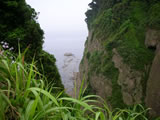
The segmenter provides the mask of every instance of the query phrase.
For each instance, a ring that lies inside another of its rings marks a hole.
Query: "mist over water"
[[[80,61],[82,59],[84,47],[84,43],[86,39],[87,33],[88,32],[84,32],[83,34],[72,36],[73,35],[63,36],[57,36],[53,34],[46,34],[46,38],[44,45],[44,50],[45,50],[50,53],[54,54],[57,61],[56,63],[58,68],[61,75],[62,81],[67,91],[67,92],[71,92],[73,90],[74,86],[74,73],[79,71],[78,70]],[[71,53],[74,55],[70,56],[65,56],[65,53]],[[51,39],[54,39],[52,42]]]
[[[78,70],[79,64],[82,57],[84,48],[84,44],[86,40],[88,32],[86,23],[85,22],[85,12],[87,11],[88,5],[91,1],[92,0],[39,0],[27,0],[27,3],[33,7],[38,12],[40,12],[38,22],[39,22],[42,29],[44,30],[45,34],[44,44],[43,49],[52,54],[56,57],[57,61],[56,63],[60,73],[62,80],[63,83],[68,93],[69,92],[74,88],[74,80],[73,82],[74,73],[79,71]],[[64,56],[65,53],[71,53],[74,55],[70,56]]]

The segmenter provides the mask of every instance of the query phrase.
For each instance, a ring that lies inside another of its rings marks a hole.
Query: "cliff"
[[[93,93],[99,95],[103,98],[109,103],[112,108],[123,108],[130,105],[141,103],[148,107],[152,108],[151,114],[154,116],[160,115],[160,92],[159,94],[160,86],[160,21],[160,1],[156,0],[94,0],[89,4],[90,8],[86,13],[87,18],[86,19],[89,31],[89,34],[85,44],[85,48],[83,58],[80,65],[80,79],[85,78],[85,82],[88,87],[86,94]]]

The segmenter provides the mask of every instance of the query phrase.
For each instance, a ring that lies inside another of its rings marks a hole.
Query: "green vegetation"
[[[107,98],[112,105],[113,108],[123,108],[125,107],[125,103],[124,105],[122,95],[121,88],[118,84],[117,79],[118,81],[118,74],[119,76],[118,68],[117,70],[114,66],[114,64],[111,59],[112,59],[112,51],[109,52],[109,48],[107,48],[108,53],[107,54],[103,52],[100,52],[96,51],[92,52],[92,53],[89,58],[89,69],[90,67],[88,74],[89,79],[90,77],[94,72],[98,75],[98,74],[102,74],[104,76],[109,80],[112,82],[112,96]],[[90,89],[86,89],[90,92],[88,93],[94,93],[92,88],[90,84],[89,85],[88,84],[89,88]]]
[[[101,67],[99,67],[101,63],[100,59],[101,55],[98,51],[94,51],[90,56],[89,60],[89,64],[91,72],[95,72],[98,73],[99,72],[99,68]]]
[[[0,6],[1,4],[0,11],[0,42],[2,45],[7,44],[7,46],[2,48],[9,50],[12,48],[12,52],[16,54],[18,54],[19,51],[18,44],[20,44],[20,49],[22,52],[27,48],[29,49],[28,50],[25,56],[25,60],[29,63],[31,63],[34,55],[36,61],[37,61],[36,65],[39,70],[40,73],[45,75],[47,77],[48,83],[52,83],[54,82],[57,86],[62,88],[63,90],[63,85],[62,85],[59,73],[55,64],[56,60],[55,60],[54,56],[42,50],[44,34],[43,30],[40,27],[39,23],[37,23],[38,15],[33,8],[26,4],[25,0],[0,0]]]
[[[104,76],[108,79],[112,81],[112,97],[107,98],[111,103],[112,107],[123,107],[125,106],[123,102],[122,96],[121,89],[117,82],[119,73],[117,69],[114,67],[114,63],[112,62],[113,52],[114,47],[118,51],[119,55],[123,58],[123,62],[128,65],[132,69],[138,71],[142,73],[142,79],[141,81],[143,89],[143,98],[142,102],[144,102],[144,98],[146,94],[146,87],[148,76],[149,70],[145,66],[151,66],[154,55],[154,51],[146,47],[144,43],[145,43],[146,30],[152,28],[150,29],[155,29],[160,30],[160,1],[158,0],[100,0],[94,0],[89,4],[90,8],[86,13],[87,18],[86,19],[87,24],[90,31],[94,31],[94,36],[92,36],[92,39],[97,38],[104,48],[105,50],[96,51],[88,52],[86,57],[89,61],[89,74],[95,73],[100,74]]]
[[[88,28],[93,31],[90,42],[94,42],[95,38],[99,38],[99,42],[103,45],[104,50],[89,51],[85,48],[84,56],[81,62],[83,65],[85,57],[89,61],[88,80],[89,82],[93,73],[100,74],[106,77],[106,80],[110,80],[112,84],[112,96],[106,98],[112,106],[112,111],[108,106],[103,99],[95,95],[88,95],[94,91],[88,81],[88,88],[83,88],[84,80],[82,83],[79,95],[77,99],[69,97],[64,93],[59,73],[55,64],[56,60],[53,56],[42,49],[43,43],[44,33],[37,21],[38,15],[33,8],[26,4],[25,0],[0,0],[0,42],[4,50],[0,49],[0,120],[148,120],[147,112],[150,110],[145,108],[141,105],[136,105],[128,109],[124,103],[121,88],[117,81],[119,73],[112,60],[113,54],[113,49],[115,48],[123,59],[124,63],[134,70],[144,73],[141,82],[143,89],[143,101],[146,94],[146,83],[149,73],[148,66],[150,66],[154,56],[154,51],[148,48],[144,45],[145,39],[145,33],[148,28],[160,30],[160,0],[93,0],[89,5],[91,9],[86,12]],[[87,38],[86,45],[87,45],[88,39]],[[23,54],[19,51],[21,50]]]
[[[18,41],[21,45],[21,49],[22,51],[29,46],[30,47],[29,52],[27,57],[32,56],[37,53],[38,54],[42,48],[43,40],[43,31],[40,27],[36,20],[37,20],[37,14],[33,8],[26,4],[25,0],[1,0],[0,2],[1,6],[0,11],[0,19],[1,17],[0,24],[0,41],[8,42],[10,47],[14,47],[14,52],[17,52],[18,54]],[[29,58],[32,59],[32,57]]]
[[[38,62],[36,63],[36,67],[37,66],[40,73],[43,73],[44,77],[45,75],[47,79],[47,82],[51,85],[58,87],[61,87],[62,90],[63,88],[60,78],[61,79],[57,68],[55,64],[56,60],[54,56],[50,54],[45,51],[42,51],[41,55],[40,53],[38,57]]]
[[[113,7],[103,11],[95,20],[93,23],[93,27],[97,26],[96,30],[97,37],[100,36],[104,36],[102,40],[106,42],[104,44],[106,47],[117,48],[117,49],[119,53],[123,58],[125,63],[126,63],[136,70],[144,70],[144,66],[151,63],[152,59],[153,59],[153,55],[152,51],[146,48],[144,44],[145,37],[145,33],[147,22],[148,19],[146,18],[147,14],[146,12],[148,7],[144,2],[140,1],[135,1],[130,3],[129,7],[127,2],[123,2],[115,4]],[[112,45],[112,46],[109,45],[113,44]],[[113,45],[114,42],[114,47]]]
[[[148,21],[149,25],[155,28],[160,29],[160,16],[159,11],[160,13],[160,9],[159,5],[160,7],[160,2],[155,2],[155,4],[153,4],[153,7],[152,5],[149,11],[149,20]]]
[[[38,72],[33,60],[31,64],[27,64],[24,60],[25,53],[21,54],[16,58],[6,51],[5,50],[1,56],[0,54],[0,104],[0,119],[3,120],[48,120],[97,120],[147,120],[146,116],[148,109],[144,109],[141,105],[137,105],[132,108],[126,109],[116,109],[111,112],[107,106],[107,104],[103,102],[100,97],[93,95],[82,96],[84,92],[83,89],[83,83],[80,90],[79,98],[76,99],[68,97],[63,97],[62,95],[63,91],[58,93],[52,92],[51,93],[52,89],[48,87],[47,83],[44,80],[44,76]],[[97,103],[102,105],[105,107],[101,108],[96,106]],[[94,98],[99,98],[100,102]]]
[[[90,52],[89,53],[88,51],[86,56],[88,60],[90,57]]]

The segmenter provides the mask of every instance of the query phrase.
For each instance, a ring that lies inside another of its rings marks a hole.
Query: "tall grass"
[[[145,109],[140,105],[135,106],[133,109],[123,109],[125,110],[118,109],[111,111],[110,110],[105,102],[99,97],[95,95],[91,95],[83,96],[84,90],[82,84],[78,98],[76,99],[70,97],[66,97],[62,96],[62,92],[58,93],[54,93],[54,89],[47,87],[47,85],[44,81],[44,76],[40,74],[34,64],[35,64],[34,60],[30,65],[24,62],[25,53],[19,53],[18,57],[14,57],[8,52],[4,52],[0,57],[0,120],[148,120],[145,116],[148,109]],[[97,104],[100,104],[104,106],[103,108],[98,107]],[[100,100],[95,100],[98,98]]]

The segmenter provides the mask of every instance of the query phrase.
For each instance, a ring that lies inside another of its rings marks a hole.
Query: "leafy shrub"
[[[38,55],[37,60],[38,60],[36,64],[36,65],[38,68],[39,72],[45,76],[47,80],[48,83],[52,85],[61,88],[59,89],[64,89],[64,87],[61,82],[61,78],[58,71],[57,67],[55,63],[56,63],[56,60],[54,56],[50,54],[45,51],[43,51]]]
[[[144,109],[141,105],[137,105],[130,109],[116,109],[112,111],[108,108],[107,104],[99,97],[95,95],[90,95],[84,96],[85,90],[83,87],[84,81],[82,82],[79,95],[77,99],[68,97],[63,97],[62,95],[63,91],[59,93],[55,93],[51,92],[52,90],[48,88],[46,83],[43,80],[44,76],[39,73],[34,65],[34,61],[30,64],[25,63],[24,58],[24,54],[21,54],[16,58],[11,59],[10,57],[14,57],[10,53],[6,52],[2,52],[4,53],[0,55],[0,104],[0,120],[12,120],[10,119],[18,120],[71,120],[69,119],[76,120],[147,120],[146,114],[149,109]],[[100,104],[104,106],[103,108],[98,107],[97,104]],[[101,101],[96,100],[97,98]]]
[[[148,21],[150,26],[155,28],[160,29],[160,13],[159,15],[160,11],[160,2],[153,4],[150,9],[149,12],[149,17]]]

